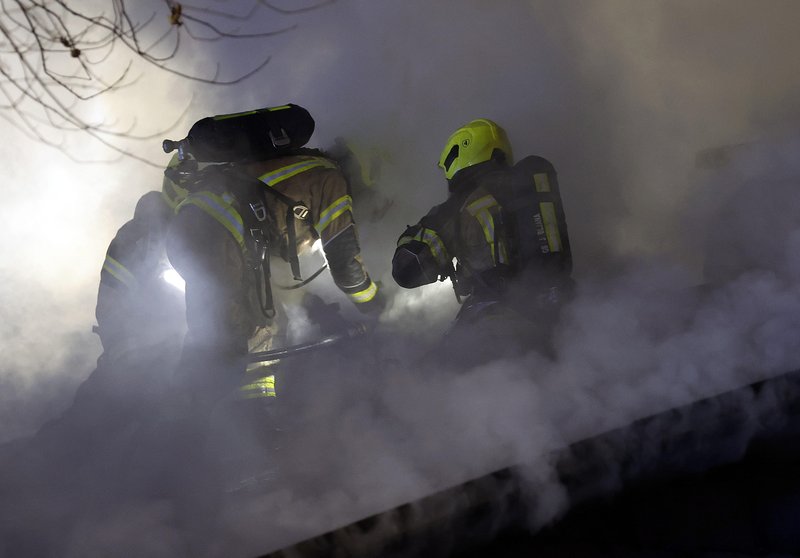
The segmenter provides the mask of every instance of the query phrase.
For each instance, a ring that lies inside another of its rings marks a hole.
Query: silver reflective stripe
[[[209,192],[199,192],[188,195],[179,208],[185,204],[191,204],[196,205],[208,213],[225,227],[234,237],[239,244],[244,246],[244,229],[241,217],[238,213],[230,204],[230,196],[219,197]]]
[[[422,228],[413,236],[401,236],[397,244],[398,248],[410,242],[415,241],[424,243],[439,265],[443,266],[447,265],[448,259],[447,251],[441,239],[433,229]]]
[[[474,201],[467,206],[468,211],[473,215],[483,210],[487,210],[498,205],[497,201],[490,195],[486,195]]]
[[[554,202],[540,202],[540,211],[542,218],[549,249],[552,252],[558,252],[562,250],[562,245],[558,227],[558,223],[556,215]]]
[[[321,212],[320,218],[315,227],[318,234],[319,234],[341,215],[347,211],[352,211],[352,200],[351,196],[347,195],[338,199]]]
[[[429,248],[437,261],[441,265],[446,265],[448,259],[446,250],[443,243],[437,233],[431,229],[424,228],[420,234],[420,240],[430,247]]]
[[[478,221],[484,233],[485,240],[489,245],[493,261],[497,263],[507,263],[507,256],[504,245],[500,244],[501,251],[499,258],[495,253],[495,231],[494,220],[490,210],[499,205],[492,195],[486,195],[468,205],[467,209]]]
[[[261,176],[259,180],[271,187],[272,187],[283,181],[296,175],[316,167],[334,168],[335,164],[329,161],[318,158],[303,161],[286,166]]]

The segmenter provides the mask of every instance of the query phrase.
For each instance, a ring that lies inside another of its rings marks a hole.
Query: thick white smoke
[[[340,355],[318,356],[306,370],[307,393],[296,412],[302,417],[336,422],[307,430],[297,452],[297,468],[326,481],[313,495],[283,487],[267,497],[225,508],[211,554],[264,552],[505,465],[535,459],[548,451],[639,418],[796,368],[800,363],[793,349],[800,330],[800,225],[791,208],[798,207],[798,171],[791,155],[798,118],[800,78],[791,66],[800,41],[792,26],[800,11],[793,2],[756,3],[617,0],[602,2],[407,2],[391,4],[341,1],[300,17],[301,27],[274,42],[274,59],[261,75],[230,89],[198,90],[187,119],[289,102],[309,107],[318,124],[312,145],[325,148],[338,136],[353,138],[389,153],[379,188],[395,202],[384,220],[358,223],[366,262],[374,277],[383,281],[394,298],[381,321],[381,343],[355,363]],[[393,288],[389,270],[395,238],[446,196],[445,183],[434,163],[451,130],[476,117],[492,117],[507,129],[518,158],[535,153],[549,158],[558,169],[574,254],[578,292],[557,326],[555,359],[534,353],[466,369],[427,369],[407,364],[429,351],[458,308],[446,283],[408,292]],[[158,187],[158,173],[146,171],[143,183],[131,185],[132,164],[122,163],[94,172],[62,162],[70,189],[29,190],[44,177],[41,160],[7,172],[9,201],[2,209],[8,239],[31,225],[19,218],[60,199],[56,238],[78,240],[47,255],[47,237],[36,235],[4,247],[3,290],[3,387],[9,385],[16,415],[0,433],[5,440],[32,428],[46,415],[37,402],[45,396],[63,409],[70,397],[57,398],[40,380],[63,382],[65,392],[89,371],[85,356],[98,348],[82,336],[91,324],[94,292],[105,246],[142,192]],[[147,501],[81,520],[67,540],[72,556],[115,547],[154,529],[162,538],[147,554],[179,555],[184,534],[167,527],[175,511],[158,501]],[[140,95],[141,110],[155,112],[180,100]],[[52,343],[59,366],[49,367],[31,356]],[[349,308],[334,288],[319,281],[310,289]],[[564,510],[556,488],[543,520]],[[243,70],[248,61],[232,51],[225,63]],[[751,143],[702,158],[703,149]],[[9,159],[24,159],[16,146],[4,146]],[[703,293],[690,288],[708,279],[717,282]],[[60,157],[33,145],[37,157]],[[52,273],[53,257],[68,273]],[[76,301],[57,313],[55,301]],[[51,329],[59,331],[55,343],[47,341]],[[91,205],[69,205],[77,197]]]

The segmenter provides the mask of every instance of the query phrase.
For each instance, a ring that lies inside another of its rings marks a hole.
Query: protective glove
[[[320,328],[320,332],[324,335],[335,333],[345,329],[351,324],[341,315],[340,308],[338,303],[326,303],[320,296],[310,293],[306,293],[303,299],[302,303],[308,314],[309,320]]]

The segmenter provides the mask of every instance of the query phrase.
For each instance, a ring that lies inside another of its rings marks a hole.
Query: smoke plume
[[[394,203],[377,223],[356,214],[365,261],[373,278],[383,282],[391,301],[367,350],[345,349],[318,355],[282,376],[295,392],[290,412],[294,471],[308,486],[278,485],[268,496],[227,501],[218,508],[213,536],[202,538],[206,555],[251,555],[277,548],[512,463],[533,462],[554,449],[662,411],[797,368],[796,340],[800,334],[800,227],[796,129],[800,118],[800,75],[795,71],[800,7],[792,1],[755,2],[630,0],[494,2],[467,1],[382,3],[342,0],[296,17],[300,27],[270,42],[274,58],[261,74],[230,89],[196,89],[181,133],[200,117],[292,102],[308,108],[318,124],[311,145],[326,149],[341,135],[384,153],[379,190]],[[536,352],[464,368],[445,364],[434,369],[423,364],[459,308],[447,283],[405,292],[392,284],[390,262],[397,236],[447,196],[445,181],[435,163],[450,131],[479,116],[493,119],[506,128],[517,159],[533,153],[548,158],[558,171],[575,263],[576,297],[566,306],[555,331],[555,355]],[[137,196],[160,185],[160,174],[125,162],[86,167],[74,164],[56,152],[22,139],[0,147],[6,160],[2,225],[2,341],[0,441],[30,433],[66,407],[100,349],[89,333],[103,252],[117,227],[131,217]],[[72,521],[50,517],[54,543],[66,557],[105,553],[126,545],[144,556],[198,554],[185,540],[200,533],[176,526],[174,504],[156,494],[128,494],[115,505],[82,493]],[[187,86],[167,80],[135,98],[136,111],[151,115],[179,109],[189,97]],[[531,474],[551,504],[539,512],[542,523],[564,512],[568,504],[546,468]],[[360,319],[327,278],[313,283],[308,290],[340,306],[349,318]],[[233,47],[221,62],[235,70],[248,63]],[[156,142],[145,150],[158,164],[167,164]],[[164,457],[155,452],[138,456],[145,469]],[[300,310],[291,329],[297,340],[306,317]],[[248,434],[236,434],[235,449],[246,452]],[[73,494],[47,495],[65,509]],[[97,485],[116,485],[96,466]],[[110,103],[105,110],[125,111],[122,101]],[[114,460],[114,445],[101,459]]]

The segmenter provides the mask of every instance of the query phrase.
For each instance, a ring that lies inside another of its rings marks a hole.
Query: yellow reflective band
[[[494,226],[493,219],[490,213],[484,210],[474,215],[481,226],[484,234],[485,239],[490,248],[491,254],[493,261],[496,261],[494,241]]]
[[[372,281],[371,280],[369,286],[365,289],[358,292],[347,295],[356,303],[365,303],[371,301],[376,295],[378,291],[377,284]]]
[[[498,205],[497,201],[490,195],[486,195],[474,201],[467,206],[468,211],[474,216],[479,212],[483,210],[487,210]]]
[[[312,158],[280,168],[274,171],[265,174],[259,177],[259,180],[272,188],[283,181],[299,174],[317,167],[330,168],[336,168],[335,163],[321,158]]]
[[[439,265],[443,266],[447,264],[448,258],[447,252],[442,241],[436,232],[431,229],[424,228],[417,234],[417,239],[427,245],[429,249]]]
[[[162,198],[169,207],[173,210],[177,208],[178,204],[177,200],[173,200],[163,189],[161,193]]]
[[[551,191],[548,175],[545,173],[535,173],[533,176],[536,191],[542,193]]]
[[[420,232],[420,240],[428,246],[437,261],[441,265],[445,265],[448,260],[447,252],[441,239],[435,231],[431,229],[425,228]]]
[[[123,265],[111,256],[107,255],[103,267],[102,268],[130,289],[137,287],[137,281],[134,275]]]
[[[247,111],[238,113],[219,115],[213,117],[213,120],[219,121],[248,115],[256,114],[257,110]]]
[[[314,227],[318,234],[321,234],[323,230],[344,213],[348,211],[352,211],[352,199],[350,195],[345,195],[335,201],[329,206],[321,212],[319,220]]]
[[[190,205],[195,205],[212,217],[228,230],[243,250],[245,249],[244,236],[244,228],[242,218],[238,212],[231,204],[232,198],[228,195],[219,196],[211,192],[203,191],[188,195],[176,208],[176,212],[180,211],[183,207]]]
[[[508,258],[504,243],[500,243],[501,252],[499,256],[499,261],[495,251],[495,229],[493,217],[490,211],[493,208],[499,206],[497,202],[491,195],[487,195],[473,202],[467,206],[468,211],[474,216],[481,226],[486,241],[490,248],[492,259],[495,263],[508,263]]]
[[[402,236],[398,241],[397,248],[412,241],[416,241],[424,243],[434,257],[438,264],[442,266],[446,265],[449,259],[448,254],[443,242],[436,232],[431,229],[423,228],[414,236]]]
[[[243,398],[250,399],[264,397],[276,397],[275,380],[275,375],[270,375],[258,379],[253,382],[243,386],[240,389]]]
[[[270,111],[276,111],[283,110],[291,108],[290,105],[281,105],[283,106],[271,107],[267,109]]]
[[[558,228],[558,224],[555,211],[554,203],[550,202],[542,202],[539,205],[549,249],[552,252],[557,252],[562,250],[562,245]]]
[[[189,194],[188,190],[178,185],[171,180],[165,179],[164,182],[161,193],[163,198],[172,209],[176,209],[179,204]]]

